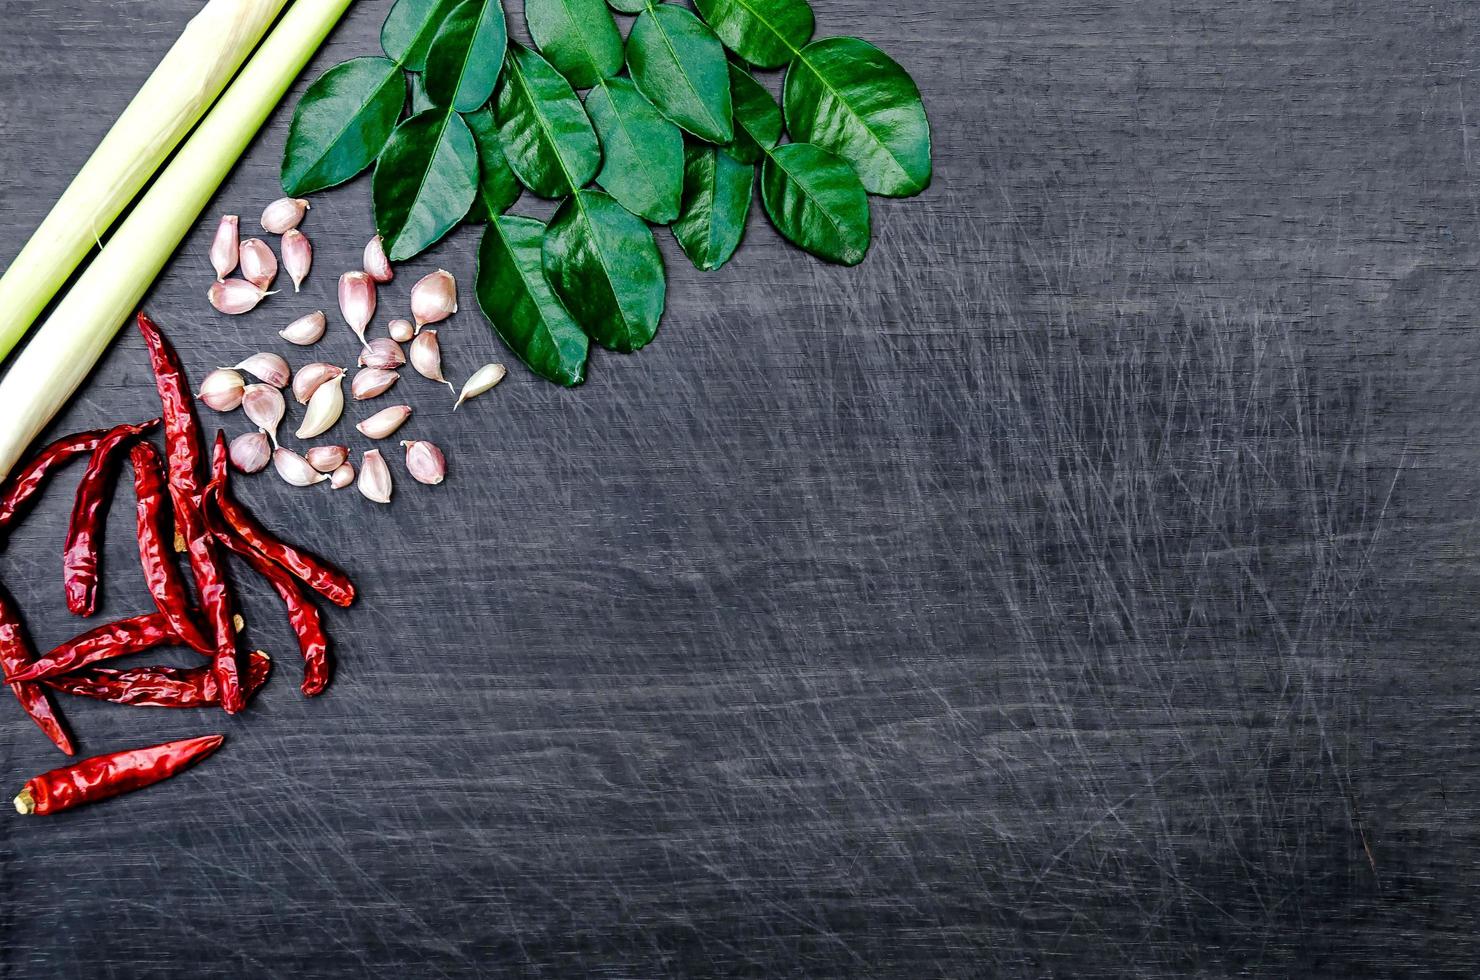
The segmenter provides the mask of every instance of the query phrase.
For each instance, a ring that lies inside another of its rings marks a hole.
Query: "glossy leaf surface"
[[[412,257],[440,239],[467,214],[477,192],[479,172],[477,152],[471,132],[459,114],[433,109],[409,118],[396,128],[377,162],[372,188],[377,230],[384,237],[386,253],[393,262]]]
[[[709,142],[728,143],[733,135],[728,71],[722,45],[712,32],[688,10],[670,3],[652,5],[639,16],[628,37],[627,58],[632,77],[640,91],[660,112],[683,129]]]
[[[536,374],[564,386],[578,385],[583,381],[590,340],[551,290],[543,269],[542,249],[547,227],[535,219],[505,215],[488,223],[480,247],[474,287],[479,306],[505,344]]]
[[[800,49],[811,39],[815,25],[813,13],[806,0],[693,0],[699,13],[725,46],[750,63],[763,68],[779,68],[785,66]]]
[[[525,16],[531,36],[543,56],[577,88],[590,88],[600,79],[618,74],[623,64],[623,43],[614,21],[603,0],[525,0]]]
[[[671,229],[681,247],[697,268],[706,271],[716,270],[730,260],[743,237],[752,200],[755,169],[736,160],[723,149],[691,144],[686,151],[682,213]]]
[[[601,142],[603,160],[596,182],[629,211],[657,224],[667,224],[677,217],[683,189],[684,143],[681,131],[658,112],[637,89],[631,79],[620,77],[603,81],[587,95],[586,109]]]
[[[601,156],[598,140],[579,98],[566,80],[539,54],[521,45],[511,43],[503,78],[495,97],[494,116],[508,162],[521,182],[539,197],[561,198],[591,181],[600,166]]]
[[[424,70],[430,47],[443,21],[462,0],[397,0],[386,15],[381,30],[381,46],[386,55],[409,71],[418,72]]]
[[[729,67],[733,107],[734,139],[728,148],[731,154],[742,163],[754,164],[760,162],[766,151],[777,146],[783,127],[780,108],[771,94],[744,69],[732,63]]]
[[[491,109],[487,107],[466,115],[464,119],[473,135],[479,162],[479,186],[473,207],[466,218],[469,222],[480,223],[502,214],[519,198],[520,186],[505,157]]]
[[[357,58],[332,67],[310,85],[296,107],[287,138],[281,170],[281,183],[288,196],[303,196],[349,180],[373,163],[391,135],[406,99],[406,83],[401,71],[391,60],[377,57]]]
[[[500,0],[465,0],[445,18],[430,48],[424,79],[428,97],[437,106],[450,107],[459,112],[470,112],[484,105],[492,94],[499,77],[507,44],[507,35],[504,13]]]
[[[662,260],[650,228],[639,218],[622,208],[611,196],[599,191],[582,190],[564,204],[552,220],[544,241],[543,263],[551,285],[572,315],[593,339],[610,349],[629,353],[651,342],[663,313],[666,294],[666,280]]]
[[[772,222],[786,238],[803,249],[829,261],[850,266],[863,261],[870,243],[870,209],[866,190],[848,163],[830,152],[810,144],[795,143],[778,146],[768,157],[761,174],[762,201]]]

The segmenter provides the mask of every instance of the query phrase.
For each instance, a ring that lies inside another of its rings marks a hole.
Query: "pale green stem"
[[[30,443],[72,396],[176,249],[252,139],[353,0],[296,0],[228,89],[152,185],[18,357],[0,385],[0,478],[9,472]]]

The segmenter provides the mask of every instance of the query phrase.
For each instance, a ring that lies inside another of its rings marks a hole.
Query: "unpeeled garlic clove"
[[[388,332],[392,340],[401,343],[409,342],[414,336],[416,331],[414,326],[409,320],[401,319],[392,319],[388,325]]]
[[[277,428],[286,414],[286,403],[281,391],[275,387],[267,384],[253,384],[245,387],[242,398],[242,409],[247,418],[266,432],[274,445],[277,446]]]
[[[374,338],[369,343],[368,347],[359,354],[358,366],[393,370],[405,364],[407,358],[398,343],[390,338]]]
[[[411,293],[411,308],[416,328],[441,321],[457,311],[456,284],[452,274],[444,270],[437,270],[418,281],[413,287]]]
[[[264,297],[271,294],[255,284],[244,279],[229,279],[221,282],[213,283],[208,291],[209,303],[219,312],[230,315],[237,315],[248,312],[256,307]]]
[[[296,320],[279,332],[279,336],[295,345],[306,346],[316,343],[323,337],[327,326],[327,320],[323,311],[315,311]]]
[[[309,448],[304,456],[312,466],[321,472],[331,473],[342,465],[346,463],[349,451],[347,446],[339,445],[328,445]]]
[[[270,287],[278,272],[278,261],[269,246],[260,239],[252,238],[241,242],[239,261],[243,278],[264,290]]]
[[[394,273],[389,260],[384,250],[383,240],[382,236],[377,235],[368,242],[365,248],[363,256],[363,269],[376,283],[389,283],[394,277]]]
[[[268,437],[263,431],[243,433],[232,440],[229,447],[229,457],[233,465],[241,472],[250,474],[258,472],[265,468],[272,456],[272,451]]]
[[[385,408],[357,424],[355,428],[370,439],[382,439],[391,435],[400,428],[413,412],[409,405],[398,405]]]
[[[273,452],[273,460],[274,466],[280,476],[288,483],[295,486],[310,486],[329,479],[328,475],[317,471],[300,455],[290,450],[280,447]]]
[[[445,478],[446,468],[445,456],[434,443],[422,440],[407,440],[400,443],[406,450],[406,466],[411,476],[419,482],[429,485],[441,484]]]
[[[303,421],[295,433],[298,439],[313,439],[334,426],[342,415],[344,404],[341,371],[314,390],[308,402]]]
[[[239,219],[237,215],[222,215],[209,252],[212,265],[217,275],[217,282],[221,282],[236,268],[239,258]]]
[[[354,400],[365,400],[383,394],[399,380],[398,372],[386,369],[364,368],[357,372],[351,384],[351,392]]]
[[[335,489],[342,489],[348,486],[354,481],[356,474],[354,466],[347,462],[334,470],[330,475],[331,487]]]
[[[491,363],[480,368],[466,381],[454,406],[454,412],[464,401],[482,394],[491,389],[504,379],[507,373],[505,366],[498,363]]]
[[[224,412],[233,411],[242,404],[245,381],[240,373],[232,369],[218,369],[207,374],[196,396],[209,407],[217,411]]]
[[[379,450],[364,451],[357,486],[362,495],[374,502],[389,504],[392,492],[392,483],[389,468]]]
[[[248,372],[263,382],[277,388],[282,388],[288,384],[291,376],[289,365],[280,355],[268,352],[260,352],[250,356],[233,367],[237,370]]]
[[[315,362],[304,366],[295,373],[292,384],[292,389],[296,400],[301,404],[306,404],[319,386],[344,374],[344,370],[334,365],[323,362]]]
[[[307,200],[283,197],[274,201],[267,206],[262,213],[260,223],[264,230],[273,234],[283,235],[299,225],[310,205]]]
[[[428,329],[422,331],[415,336],[410,345],[409,361],[417,372],[430,380],[446,384],[451,388],[451,383],[447,382],[442,372],[440,349],[437,331]]]
[[[313,251],[311,243],[307,237],[295,229],[291,229],[282,236],[280,244],[284,267],[293,282],[295,293],[299,291],[302,282],[310,272]]]
[[[376,285],[368,274],[362,271],[351,271],[343,274],[339,280],[338,299],[342,316],[363,345],[368,347],[364,334],[367,327],[373,318],[376,306]]]

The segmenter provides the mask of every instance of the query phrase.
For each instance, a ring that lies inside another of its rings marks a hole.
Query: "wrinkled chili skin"
[[[327,687],[331,672],[328,654],[328,640],[318,610],[304,592],[297,579],[242,540],[220,514],[220,500],[228,491],[229,470],[224,434],[218,433],[212,461],[212,478],[203,496],[203,507],[207,523],[220,542],[244,560],[274,587],[285,607],[305,663],[305,671],[300,691],[307,696],[317,696]]]
[[[96,756],[34,777],[25,784],[25,793],[30,796],[35,815],[47,815],[149,786],[164,780],[215,751],[224,741],[223,735],[209,735],[142,748]]]
[[[10,683],[11,689],[27,714],[57,747],[67,755],[75,754],[75,748],[59,714],[45,690],[37,683]],[[0,666],[7,674],[29,667],[33,659],[33,652],[16,608],[8,595],[0,588]]]
[[[229,713],[239,712],[245,704],[237,661],[236,633],[232,620],[232,597],[217,544],[206,526],[199,507],[205,461],[204,443],[187,380],[177,353],[152,320],[140,312],[136,322],[148,346],[164,415],[168,484],[178,530],[186,542],[201,607],[206,616],[213,653],[213,668],[220,686],[222,706]]]
[[[193,649],[211,656],[215,647],[201,629],[190,609],[191,600],[176,562],[172,545],[170,515],[166,494],[163,465],[158,452],[150,442],[135,443],[130,455],[135,485],[137,532],[141,563],[150,592],[160,613],[166,617],[178,638]]]
[[[7,672],[7,682],[34,681],[57,676],[96,662],[142,652],[162,646],[176,644],[178,640],[165,617],[157,612],[100,625],[60,645],[19,672]]]
[[[153,666],[121,670],[109,668],[87,668],[42,682],[48,687],[62,693],[129,706],[156,707],[185,709],[220,705],[219,687],[210,666],[188,668]],[[249,655],[246,686],[249,699],[266,683],[271,669],[271,659],[262,651],[254,651]]]
[[[0,492],[0,532],[9,527],[39,490],[52,472],[74,459],[91,454],[107,430],[99,429],[64,436],[40,450],[21,470],[11,476]]]
[[[158,418],[143,423],[117,426],[100,439],[91,456],[86,470],[78,486],[68,530],[63,560],[64,586],[68,608],[76,615],[89,616],[95,612],[98,581],[99,550],[107,508],[113,486],[121,465],[121,447],[160,423]]]
[[[280,540],[265,528],[238,502],[226,492],[219,495],[221,515],[236,535],[266,557],[276,563],[333,604],[343,607],[351,606],[355,597],[355,588],[347,575],[308,552]]]

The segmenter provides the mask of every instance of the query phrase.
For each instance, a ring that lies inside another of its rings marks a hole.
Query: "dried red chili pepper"
[[[166,617],[157,612],[100,625],[62,644],[18,671],[7,671],[6,680],[11,683],[40,680],[61,675],[96,662],[137,653],[179,642]]]
[[[241,710],[245,703],[237,661],[236,632],[232,620],[232,595],[214,538],[205,525],[199,500],[203,484],[204,444],[184,371],[176,351],[149,317],[140,312],[136,321],[148,347],[164,414],[168,483],[178,529],[187,546],[199,599],[212,634],[213,666],[220,687],[222,706],[230,714]]]
[[[203,496],[203,507],[207,523],[219,541],[247,562],[273,586],[286,608],[290,624],[295,632],[306,666],[301,689],[306,696],[314,696],[326,689],[330,676],[327,635],[323,628],[318,610],[304,593],[297,579],[241,539],[221,516],[220,501],[228,492],[229,468],[224,434],[218,433],[213,456],[212,478]]]
[[[175,560],[170,540],[170,513],[166,499],[163,465],[157,450],[149,442],[139,442],[132,449],[130,459],[134,474],[138,539],[141,563],[151,594],[160,613],[168,619],[173,630],[182,641],[199,652],[210,654],[215,649],[198,624],[190,608],[191,600]]]
[[[356,590],[347,575],[308,552],[282,541],[264,527],[238,502],[226,492],[219,495],[221,517],[237,536],[263,555],[287,571],[329,601],[343,608],[352,605]]]
[[[61,718],[46,691],[36,683],[15,682],[10,684],[12,691],[28,715],[59,749],[69,755],[74,754],[75,748]],[[30,666],[34,656],[33,651],[13,602],[4,590],[0,588],[0,666],[7,674]]]
[[[175,708],[190,708],[220,705],[219,687],[210,666],[187,668],[154,666],[120,670],[109,668],[87,668],[68,675],[47,679],[42,683],[59,692],[124,705]],[[248,697],[256,693],[267,681],[271,667],[271,658],[263,651],[254,651],[249,655],[246,683]]]
[[[168,778],[215,751],[224,741],[223,735],[210,735],[97,756],[31,778],[14,801],[17,811],[23,814],[47,815],[149,786]]]
[[[107,430],[99,429],[64,436],[40,450],[23,468],[11,476],[0,493],[0,530],[7,528],[39,490],[52,471],[79,457],[91,454]]]
[[[143,423],[117,426],[100,439],[90,458],[88,466],[79,484],[69,525],[63,559],[64,588],[68,607],[75,615],[90,616],[95,612],[98,580],[99,549],[111,491],[120,466],[120,448],[159,423],[158,418]]]

